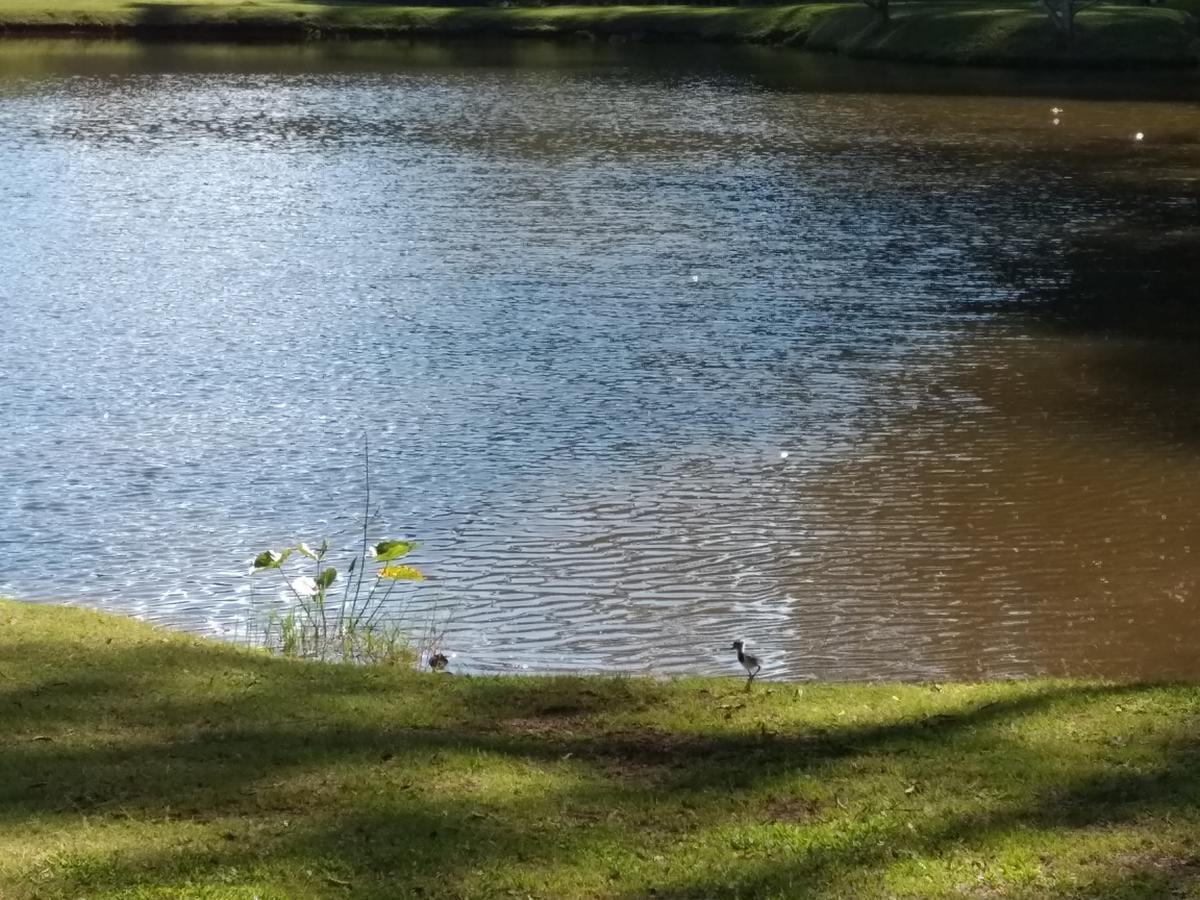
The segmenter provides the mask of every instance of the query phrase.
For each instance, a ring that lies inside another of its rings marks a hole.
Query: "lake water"
[[[1036,76],[863,65],[786,51],[542,44],[212,46],[18,41],[0,45],[0,592],[33,600],[72,600],[231,639],[244,631],[252,594],[245,562],[261,548],[328,535],[348,545],[362,510],[362,434],[369,434],[379,537],[417,537],[427,581],[400,605],[412,629],[436,622],[457,670],[732,672],[728,642],[743,636],[779,678],[941,678],[1039,675],[1200,676],[1200,357],[1194,295],[1200,165],[1197,75]],[[262,581],[252,602],[269,604],[274,588]]]

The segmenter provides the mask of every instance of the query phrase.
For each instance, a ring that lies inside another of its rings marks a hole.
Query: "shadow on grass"
[[[686,867],[615,876],[606,891],[621,896],[727,897],[736,884],[744,897],[843,883],[909,856],[935,857],[959,846],[984,847],[997,836],[1030,829],[1084,829],[1195,808],[1200,798],[1194,744],[1166,741],[1153,764],[1134,771],[1056,772],[1056,761],[1009,735],[1013,726],[1035,716],[1071,715],[1155,690],[1137,686],[1042,685],[994,702],[965,704],[934,715],[835,727],[733,728],[713,710],[698,709],[695,727],[664,727],[653,716],[679,699],[670,684],[628,679],[480,679],[304,665],[175,641],[115,649],[32,641],[14,648],[0,645],[0,671],[15,671],[26,660],[51,660],[42,677],[0,692],[6,736],[0,746],[0,833],[38,822],[52,829],[85,820],[96,826],[173,821],[220,834],[167,846],[136,843],[99,856],[82,851],[46,884],[64,891],[121,889],[139,883],[178,885],[271,866],[312,870],[332,884],[351,883],[357,896],[465,895],[467,882],[485,869],[548,874],[574,865],[588,871],[671,854],[716,832],[772,817],[791,829],[837,817],[844,823],[782,860],[730,853],[714,876]],[[974,778],[995,779],[1005,797],[952,816],[919,807],[885,815],[841,808],[838,794],[881,766],[893,768],[896,781],[954,793],[970,789]],[[830,786],[829,791],[798,800],[790,794],[798,778]],[[967,762],[977,757],[1005,762],[993,775]],[[775,695],[758,692],[745,701],[778,704]],[[745,697],[738,685],[710,702]]]
[[[1193,897],[1200,893],[1200,859],[1192,857],[1141,858],[1135,853],[1128,857],[1117,861],[1105,873],[1066,895],[1071,900],[1145,900],[1163,898]]]
[[[784,865],[748,866],[738,874],[737,889],[741,895],[756,896],[787,888],[828,883],[829,876],[849,870],[872,871],[898,860],[938,857],[953,849],[973,848],[985,853],[1011,835],[1034,832],[1047,833],[1107,828],[1145,816],[1160,816],[1193,809],[1200,796],[1194,769],[1200,758],[1200,747],[1192,743],[1164,754],[1163,759],[1149,772],[1084,777],[1067,783],[1030,801],[941,820],[919,816],[883,827],[869,828],[851,840],[804,854]],[[1175,896],[1200,882],[1200,856],[1159,855],[1152,850],[1118,859],[1078,892],[1043,889],[1037,896],[1140,898]],[[720,897],[730,889],[727,881],[688,880],[655,893],[672,898]],[[988,884],[963,883],[963,891],[991,893]]]

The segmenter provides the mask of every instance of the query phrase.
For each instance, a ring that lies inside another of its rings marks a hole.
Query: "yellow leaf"
[[[396,580],[405,580],[420,581],[424,579],[423,575],[420,571],[413,567],[404,565],[398,566],[387,566],[381,569],[379,573],[381,578]]]

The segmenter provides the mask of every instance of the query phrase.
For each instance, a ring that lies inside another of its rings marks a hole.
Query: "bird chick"
[[[761,662],[758,657],[744,652],[744,641],[739,639],[734,641],[730,649],[736,650],[739,663],[744,667],[748,675],[748,682],[752,681],[761,669]]]

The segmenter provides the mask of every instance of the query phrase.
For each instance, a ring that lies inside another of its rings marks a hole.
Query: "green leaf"
[[[308,559],[316,560],[318,557],[317,553],[312,550],[306,543],[300,543],[295,549]]]
[[[322,570],[315,579],[319,589],[326,590],[334,581],[337,575],[336,568],[329,567]]]
[[[416,542],[402,541],[385,541],[379,542],[373,546],[371,555],[379,562],[387,562],[398,559],[406,555],[419,546]]]
[[[253,561],[252,566],[252,571],[271,569],[277,569],[281,567],[292,551],[288,548],[279,553],[270,550],[264,551],[257,555]]]

